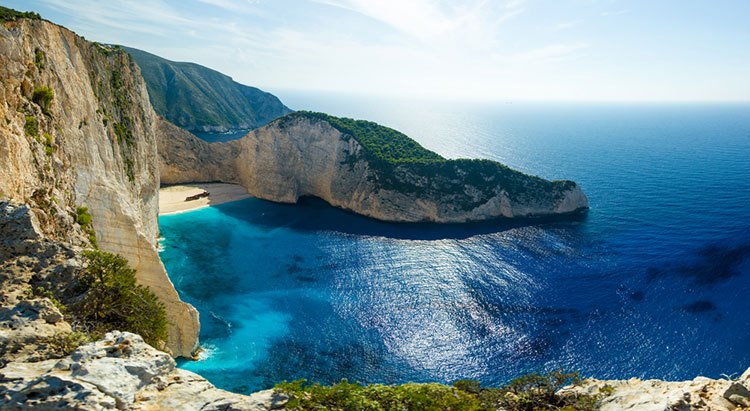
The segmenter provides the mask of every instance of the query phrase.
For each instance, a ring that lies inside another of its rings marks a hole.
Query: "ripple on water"
[[[344,378],[362,382],[450,381],[474,377],[492,385],[526,372],[563,367],[603,378],[639,377],[680,379],[737,372],[750,363],[750,317],[736,314],[750,312],[750,221],[750,113],[747,107],[641,106],[564,107],[517,105],[475,108],[468,112],[436,108],[452,115],[418,115],[425,107],[389,111],[395,125],[432,131],[415,137],[449,157],[479,155],[502,160],[517,168],[551,178],[567,177],[580,182],[592,202],[592,211],[575,221],[499,222],[461,226],[402,225],[373,222],[308,199],[293,207],[251,199],[160,219],[162,258],[182,297],[200,310],[206,356],[200,361],[180,364],[224,388],[244,393],[301,378],[328,383]]]

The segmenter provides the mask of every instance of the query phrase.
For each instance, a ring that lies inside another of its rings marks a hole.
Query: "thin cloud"
[[[630,13],[631,10],[627,9],[621,9],[623,10],[611,11],[607,11],[600,13],[600,15],[605,17],[622,15]]]
[[[491,8],[498,8],[495,3],[485,0],[478,0],[458,4],[435,0],[382,0],[378,1],[364,0],[313,0],[314,2],[344,9],[360,14],[381,22],[397,30],[422,40],[441,39],[449,36],[453,37],[462,36],[464,32],[472,33],[481,32],[487,37],[493,37],[498,26],[502,23],[522,13],[525,0],[509,0],[501,4],[498,11]]]

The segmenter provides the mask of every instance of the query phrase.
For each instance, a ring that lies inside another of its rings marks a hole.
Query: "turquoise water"
[[[465,226],[405,225],[380,223],[337,210],[311,198],[298,205],[282,205],[251,199],[160,219],[164,249],[161,256],[181,296],[200,310],[205,359],[181,364],[224,388],[245,393],[299,378],[328,383],[344,378],[364,382],[449,381],[470,377],[495,385],[526,372],[563,367],[601,378],[643,377],[688,379],[700,374],[716,377],[741,371],[750,366],[750,105],[449,104],[383,100],[348,96],[281,95],[289,106],[375,120],[406,132],[427,147],[447,157],[487,157],[545,178],[569,178],[579,182],[590,198],[591,210],[581,218],[533,223],[499,221]]]

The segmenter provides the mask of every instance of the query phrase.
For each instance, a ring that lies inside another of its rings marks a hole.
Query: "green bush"
[[[49,114],[49,107],[51,102],[54,97],[54,93],[49,87],[45,86],[39,86],[34,89],[32,96],[32,101],[36,104],[40,106],[45,114]]]
[[[308,385],[303,380],[289,383],[283,383],[276,386],[276,390],[283,392],[290,398],[286,406],[287,409],[303,411],[324,410],[342,411],[391,410],[435,411],[442,410],[470,411],[481,410],[479,402],[476,398],[460,390],[445,385],[432,383],[428,384],[419,384],[411,383],[395,386],[376,384],[366,386],[345,381],[329,386],[322,386],[318,384]]]
[[[87,207],[80,206],[76,208],[76,222],[81,226],[82,230],[86,233],[91,244],[94,248],[98,248],[98,244],[95,231],[93,227],[93,220],[91,216]]]
[[[26,116],[25,119],[24,131],[27,136],[35,137],[39,135],[38,124],[38,119],[34,116]]]
[[[159,348],[167,338],[167,322],[165,308],[156,295],[147,288],[136,283],[136,271],[130,267],[125,259],[121,256],[96,250],[83,252],[88,264],[79,281],[77,290],[84,293],[82,300],[73,307],[79,320],[90,326],[97,335],[113,330],[126,331],[140,334],[146,342]]]
[[[37,68],[41,71],[45,68],[45,59],[46,55],[44,51],[39,48],[35,48],[35,64]]]
[[[63,357],[69,355],[81,345],[91,342],[92,338],[87,334],[79,332],[71,332],[67,333],[59,333],[52,336],[41,339],[41,342],[47,345],[50,350],[54,353],[56,357]]]
[[[394,386],[377,384],[363,385],[344,381],[330,386],[324,386],[317,384],[307,384],[304,380],[278,384],[274,389],[289,396],[288,409],[301,411],[324,410],[416,410],[463,410],[492,411],[500,409],[512,411],[567,410],[594,411],[602,395],[562,395],[557,393],[565,386],[580,382],[577,374],[557,371],[546,374],[531,374],[514,380],[506,386],[497,388],[485,388],[476,380],[459,380],[452,386],[434,383],[419,384],[411,383]]]
[[[55,152],[54,141],[53,136],[48,133],[44,132],[43,135],[44,139],[45,151],[47,155],[51,155]]]

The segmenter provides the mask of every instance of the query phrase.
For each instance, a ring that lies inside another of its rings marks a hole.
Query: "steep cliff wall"
[[[180,301],[156,252],[159,174],[156,149],[156,116],[149,103],[146,87],[136,66],[125,52],[88,42],[66,29],[45,21],[24,19],[0,24],[0,95],[0,197],[30,204],[39,220],[40,229],[46,237],[83,245],[89,242],[76,222],[76,207],[89,207],[100,248],[126,257],[138,272],[138,280],[152,289],[166,306],[171,325],[168,345],[176,355],[189,355],[197,342],[199,325],[197,313],[193,307]]]
[[[463,222],[505,217],[538,216],[573,212],[587,208],[588,202],[580,187],[569,181],[553,182],[525,175],[491,161],[469,160],[446,160],[422,148],[406,136],[399,136],[422,153],[431,154],[427,162],[390,162],[379,159],[353,135],[336,127],[324,117],[296,112],[251,132],[242,139],[226,143],[207,143],[180,129],[168,124],[160,124],[159,149],[163,184],[192,182],[219,181],[240,184],[256,197],[281,202],[293,203],[303,196],[319,197],[332,205],[380,220],[410,222],[424,221],[439,222]]]

